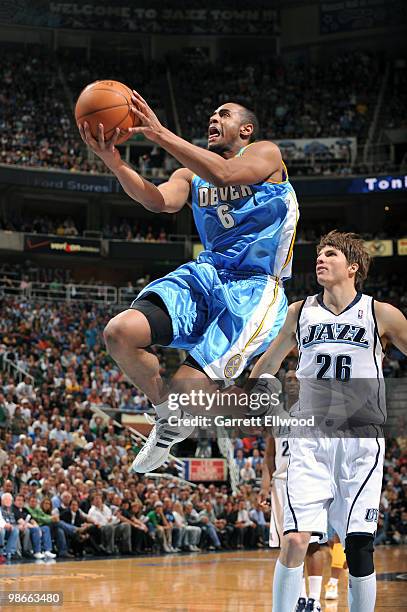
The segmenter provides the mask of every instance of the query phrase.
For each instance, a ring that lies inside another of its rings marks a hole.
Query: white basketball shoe
[[[180,442],[190,436],[195,427],[190,425],[183,425],[181,420],[179,425],[175,426],[170,426],[166,418],[159,418],[152,429],[144,446],[138,454],[130,467],[130,471],[134,472],[143,473],[149,472],[154,470],[161,466],[169,457],[171,447],[175,444]]]

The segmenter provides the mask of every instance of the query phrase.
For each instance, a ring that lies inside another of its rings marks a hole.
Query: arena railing
[[[8,279],[6,283],[4,281],[0,286],[0,295],[4,297],[8,296],[17,296],[23,299],[36,299],[40,301],[63,301],[67,302],[78,301],[91,301],[96,303],[117,304],[118,292],[117,288],[109,285],[85,285],[73,283],[66,284],[60,283],[56,284],[50,283],[29,282],[27,286],[21,286],[21,281],[15,281]]]
[[[6,372],[12,376],[15,381],[22,382],[27,376],[30,380],[30,382],[33,386],[35,381],[33,376],[23,369],[16,364],[11,360],[4,354],[0,354],[0,369]]]

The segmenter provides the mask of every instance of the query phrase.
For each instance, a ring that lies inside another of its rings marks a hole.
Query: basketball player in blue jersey
[[[140,120],[140,127],[130,129],[163,148],[185,166],[175,171],[167,182],[156,186],[142,177],[122,159],[115,145],[119,132],[105,142],[102,124],[97,139],[93,138],[86,123],[79,128],[82,138],[116,176],[129,196],[153,212],[177,213],[191,197],[194,217],[204,250],[195,261],[183,265],[163,278],[149,284],[127,310],[114,317],[105,328],[104,336],[109,352],[130,380],[145,392],[155,407],[158,418],[146,444],[133,462],[132,469],[138,472],[153,471],[167,459],[172,445],[186,438],[194,430],[190,425],[168,426],[168,415],[183,415],[182,411],[170,412],[168,398],[170,387],[188,392],[192,381],[208,392],[219,388],[213,381],[233,381],[255,355],[262,353],[277,334],[286,317],[287,303],[282,282],[290,277],[293,247],[298,216],[297,201],[278,147],[269,141],[254,142],[258,126],[257,117],[250,111],[237,103],[226,103],[215,110],[209,120],[207,150],[191,144],[165,128],[143,98],[134,91],[133,111]],[[148,348],[153,344],[183,349],[190,353],[169,387],[160,376],[158,359]]]
[[[369,258],[362,241],[354,235],[334,231],[322,238],[317,250],[316,274],[318,282],[324,289],[321,293],[290,305],[285,324],[268,350],[257,362],[250,376],[255,378],[267,372],[276,373],[287,354],[297,345],[299,350],[297,374],[300,384],[298,409],[292,416],[309,417],[322,408],[329,406],[328,418],[323,421],[324,437],[309,431],[308,435],[289,439],[290,458],[287,473],[287,502],[284,509],[284,534],[281,553],[275,569],[273,593],[273,612],[292,612],[301,590],[304,556],[312,534],[326,535],[328,520],[344,544],[349,573],[349,612],[374,612],[376,596],[376,581],[373,558],[373,542],[378,519],[382,480],[384,444],[381,426],[385,422],[384,391],[382,360],[386,344],[391,343],[407,355],[407,321],[401,311],[389,304],[377,302],[371,297],[361,293],[360,287],[368,272]],[[339,425],[329,436],[325,435],[336,419]],[[375,432],[369,437],[353,435],[359,431]],[[345,426],[340,411],[349,408]]]

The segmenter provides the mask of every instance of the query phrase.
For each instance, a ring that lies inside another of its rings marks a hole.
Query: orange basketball
[[[131,100],[132,92],[130,88],[120,82],[112,80],[102,80],[91,83],[83,89],[77,101],[75,109],[75,118],[78,125],[87,121],[89,125],[92,135],[97,138],[99,124],[103,123],[105,139],[111,138],[116,128],[120,128],[121,132],[117,141],[117,145],[125,142],[131,135],[126,130],[131,127],[136,127],[140,123],[138,117],[134,115],[130,108],[132,104]]]

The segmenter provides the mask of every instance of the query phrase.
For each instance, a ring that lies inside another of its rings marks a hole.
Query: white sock
[[[350,612],[374,612],[376,599],[376,574],[375,572],[370,575],[363,577],[354,577],[349,574],[349,585],[348,594],[349,608]]]
[[[168,408],[169,401],[167,400],[157,405],[153,405],[154,408],[159,418],[169,418],[167,417],[175,411],[170,411],[169,406]]]
[[[321,600],[320,599],[322,582],[322,576],[310,576],[308,577],[309,589],[309,593],[308,597],[317,601]]]
[[[338,579],[336,578],[330,577],[329,581],[333,586],[337,586],[338,584]]]
[[[273,599],[272,612],[292,612],[296,605],[300,595],[303,576],[303,562],[300,566],[293,568],[285,567],[278,559],[275,568],[273,584]]]
[[[305,576],[304,575],[302,582],[302,588],[300,596],[302,598],[307,599],[307,595],[306,582]]]

